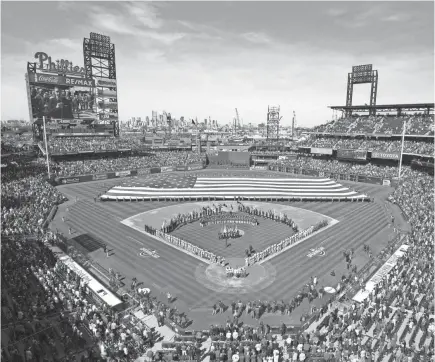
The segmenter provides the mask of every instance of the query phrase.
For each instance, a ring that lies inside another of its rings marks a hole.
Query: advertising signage
[[[162,167],[160,168],[162,173],[166,172],[170,172],[173,171],[173,166],[164,166],[166,167]]]
[[[320,154],[331,155],[333,154],[333,150],[330,148],[313,148],[312,146],[311,151],[311,153],[314,154]]]
[[[101,97],[112,97],[116,98],[117,96],[117,92],[112,90],[102,89],[103,88],[98,88],[97,93],[98,96]]]
[[[359,150],[343,149],[339,149],[337,152],[337,158],[341,159],[360,160],[366,160],[367,158],[367,151],[365,150]]]
[[[192,164],[190,165],[186,168],[190,171],[203,169],[204,168],[203,164]]]
[[[71,120],[78,120],[78,124],[87,125],[89,120],[112,121],[118,121],[117,79],[94,76],[104,74],[104,72],[91,70],[98,67],[95,62],[87,63],[83,66],[76,65],[72,61],[44,52],[39,51],[34,54],[34,59],[27,62],[26,82],[29,111],[29,118],[34,121],[45,117],[48,124],[54,119]],[[101,45],[99,40],[91,39],[92,46],[98,45],[100,50],[114,51],[114,45],[109,43]],[[114,70],[115,63],[113,58],[113,64],[109,62],[108,67]],[[94,52],[92,56],[103,59],[100,54]],[[98,35],[98,39],[110,39],[102,35]],[[85,38],[83,45],[83,52],[87,43]],[[83,60],[84,53],[77,55]],[[107,74],[112,74],[108,70]]]
[[[95,87],[95,82],[91,79],[70,77],[66,76],[62,76],[50,74],[46,74],[38,73],[40,74],[33,73],[29,73],[29,82],[32,84],[47,84],[65,86],[91,87]]]
[[[102,120],[117,120],[118,118],[118,114],[116,113],[100,113],[99,115],[99,119]]]
[[[96,84],[97,87],[106,88],[115,88],[117,87],[117,83],[116,79],[94,77]]]
[[[371,154],[371,158],[384,159],[399,160],[400,156],[400,154],[398,153],[377,152],[372,152]]]

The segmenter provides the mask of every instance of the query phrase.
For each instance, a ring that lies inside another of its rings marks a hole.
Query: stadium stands
[[[44,179],[44,166],[41,160],[33,163],[8,163],[1,174],[2,230],[2,321],[2,359],[7,361],[40,360],[46,356],[53,356],[52,360],[64,358],[69,361],[75,356],[87,361],[96,361],[98,356],[133,360],[154,343],[155,335],[131,316],[128,325],[121,323],[118,315],[103,305],[97,306],[78,275],[68,271],[52,250],[53,245],[61,244],[61,236],[46,229],[46,221],[53,209],[67,199]],[[429,361],[434,357],[434,216],[433,177],[404,165],[402,179],[389,200],[399,206],[409,221],[413,231],[407,236],[408,252],[362,302],[345,302],[331,300],[305,322],[303,331],[288,330],[282,326],[274,330],[267,326],[235,326],[231,320],[226,326],[213,326],[210,331],[212,346],[208,352],[210,360],[231,360],[236,353],[240,360],[274,360],[273,355],[282,360],[369,361]],[[57,176],[68,176],[203,162],[205,155],[184,151],[157,152],[149,156],[125,156],[108,158],[50,161]],[[433,117],[412,116],[402,117],[379,117],[343,119],[320,127],[316,131],[352,134],[369,132],[400,133],[404,119],[409,121],[408,133],[423,135],[433,134]],[[391,178],[398,175],[398,166],[382,166],[372,163],[358,164],[307,157],[273,161],[272,165]],[[55,153],[133,148],[138,145],[137,139],[90,139],[58,138],[51,141],[50,150]],[[304,299],[323,298],[323,290],[313,281],[288,303],[270,302],[266,304],[234,301],[232,308],[236,316],[256,309],[288,314]],[[326,138],[309,138],[306,144],[321,148],[348,148],[387,152],[400,152],[401,140],[336,139]],[[146,294],[136,287],[132,287],[132,293],[144,314],[163,315],[180,327],[186,326],[188,319],[169,306]],[[176,340],[171,348],[176,355],[191,359],[199,358],[201,353],[195,344]],[[433,142],[406,140],[404,149],[408,153],[433,155]],[[341,281],[342,290],[355,283],[356,269]],[[17,152],[17,138],[7,145],[2,143],[2,151]],[[235,157],[234,166],[245,161],[245,157]],[[390,245],[382,260],[395,250]],[[224,165],[233,164],[227,159],[221,159]],[[276,338],[275,334],[281,334],[283,338]]]
[[[386,178],[398,177],[398,167],[394,166],[381,166],[369,163],[370,164],[358,164],[345,162],[341,162],[337,160],[331,160],[319,159],[307,157],[297,159],[279,160],[270,165],[281,165],[285,167],[294,167],[306,169],[310,169],[323,172],[329,172],[349,174],[360,174],[362,175]],[[405,176],[412,169],[409,167],[403,167],[402,171]]]
[[[175,151],[167,151],[147,156],[125,156],[105,158],[70,161],[62,161],[52,162],[53,170],[57,176],[71,176],[128,170],[148,168],[156,166],[159,167],[183,165],[189,165],[204,162],[204,156],[193,152]]]
[[[413,135],[434,135],[434,119],[433,115],[416,115],[392,116],[388,115],[368,116],[362,116],[344,117],[320,126],[314,128],[315,132],[345,134],[393,134],[402,134],[404,122],[407,122],[407,127],[406,134]]]
[[[301,146],[324,148],[329,148],[337,150],[340,149],[358,149],[370,151],[391,152],[401,152],[402,142],[401,140],[392,140],[360,139],[339,139],[331,140],[331,138],[314,138],[307,141],[300,145]],[[434,143],[429,141],[418,141],[404,140],[404,153],[409,153],[423,155],[430,155],[434,154]]]
[[[91,151],[97,152],[102,151],[124,149],[131,149],[140,146],[140,140],[136,138],[130,137],[117,138],[113,137],[94,137],[90,138],[84,137],[66,137],[62,138],[54,138],[49,141],[49,152],[62,154],[67,153]]]

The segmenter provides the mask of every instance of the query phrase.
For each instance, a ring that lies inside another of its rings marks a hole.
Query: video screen
[[[94,88],[49,86],[43,85],[30,85],[30,92],[33,118],[39,118],[44,116],[53,119],[63,119],[98,118],[95,97]]]

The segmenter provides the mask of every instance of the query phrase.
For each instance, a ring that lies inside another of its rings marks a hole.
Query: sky
[[[13,2],[1,1],[1,119],[29,119],[24,77],[28,60],[33,62],[35,52],[45,52],[54,59],[67,59],[83,67],[83,38],[94,32],[108,35],[115,46],[119,113],[121,121],[133,117],[151,117],[152,111],[166,111],[176,118],[216,119],[221,125],[231,121],[237,108],[244,124],[265,122],[268,106],[280,106],[283,126],[290,126],[294,110],[298,126],[312,126],[324,123],[332,118],[331,105],[345,105],[347,76],[354,65],[371,64],[379,73],[377,104],[434,102],[434,2],[123,2]],[[354,86],[353,105],[369,103],[370,83]]]

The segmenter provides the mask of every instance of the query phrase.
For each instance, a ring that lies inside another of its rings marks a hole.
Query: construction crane
[[[236,114],[237,124],[237,128],[240,129],[240,121],[239,114],[237,108],[235,108]]]
[[[296,124],[296,114],[294,110],[293,113],[292,126],[291,133],[293,138],[295,135],[295,130],[297,125]]]

